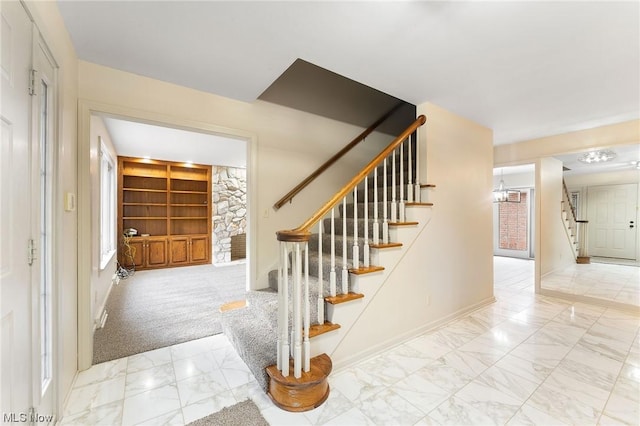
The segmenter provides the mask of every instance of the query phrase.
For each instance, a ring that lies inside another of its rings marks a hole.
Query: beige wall
[[[56,283],[57,287],[58,305],[57,343],[60,356],[58,360],[58,404],[59,410],[74,378],[77,367],[77,213],[63,211],[61,202],[64,192],[77,193],[76,143],[77,123],[77,57],[55,2],[27,1],[27,6],[53,54],[58,66],[58,103],[59,109],[57,183],[55,190],[58,201],[58,222],[56,228],[58,235]]]
[[[576,262],[565,230],[561,213],[562,190],[562,178],[563,170],[561,161],[553,158],[541,158],[537,167],[537,176],[539,180],[536,185],[539,205],[539,227],[541,240],[536,255],[539,263],[541,277]]]
[[[90,166],[92,191],[91,196],[92,200],[91,223],[92,236],[91,271],[91,291],[92,297],[91,316],[94,321],[99,319],[106,303],[107,298],[111,289],[112,279],[117,267],[116,255],[113,256],[104,269],[100,270],[100,196],[100,147],[99,136],[105,145],[117,168],[117,155],[114,145],[102,119],[97,116],[92,116],[90,130],[90,150],[91,162]]]
[[[602,148],[610,146],[640,143],[640,120],[632,120],[616,124],[535,139],[512,144],[495,146],[494,151],[494,164],[498,166],[510,164],[518,164],[534,162],[539,158],[561,154],[584,151],[593,148]]]
[[[569,189],[574,188],[590,186],[619,184],[634,183],[638,183],[640,179],[640,171],[634,169],[629,170],[598,173],[582,174],[565,176],[565,180]]]
[[[389,276],[387,280],[332,356],[332,360],[337,364],[354,358],[354,354],[367,352],[367,348],[379,342],[392,341],[398,336],[410,336],[412,331],[420,331],[424,326],[493,298],[492,217],[492,174],[493,162],[492,131],[471,121],[451,113],[435,105],[427,103],[418,106],[418,114],[426,114],[427,122],[419,132],[420,151],[427,149],[426,163],[421,164],[421,181],[438,185],[429,198],[435,204],[431,220]]]

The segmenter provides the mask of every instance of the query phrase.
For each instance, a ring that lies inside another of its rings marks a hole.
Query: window
[[[100,166],[99,170],[100,176],[100,270],[104,269],[115,253],[116,249],[115,227],[116,223],[115,213],[116,209],[115,164],[100,136],[99,138],[100,148]]]

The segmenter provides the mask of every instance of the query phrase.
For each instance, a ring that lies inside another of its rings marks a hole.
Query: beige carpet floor
[[[219,306],[225,303],[244,298],[246,282],[246,262],[234,262],[223,266],[206,265],[139,271],[113,288],[106,304],[108,318],[104,328],[96,330],[94,334],[94,346],[93,363],[95,364],[199,338],[221,333]]]

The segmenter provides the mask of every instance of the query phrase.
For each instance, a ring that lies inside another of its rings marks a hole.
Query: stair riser
[[[390,185],[392,181],[393,173],[390,166],[389,166],[386,174],[387,178],[387,184]],[[383,181],[384,175],[382,168],[379,168],[378,173],[378,185],[381,186],[383,185]],[[368,181],[369,187],[373,187],[374,179],[374,175],[372,174],[368,176]],[[406,166],[403,171],[403,177],[406,182],[408,179],[408,174],[409,170]],[[396,182],[400,182],[400,171],[398,167],[395,174]],[[412,177],[415,177],[414,171],[412,171]]]
[[[343,236],[343,219],[338,220],[336,219],[334,224],[336,236]],[[353,237],[354,233],[354,219],[347,219],[346,233],[348,237]],[[358,237],[365,238],[365,227],[364,220],[360,219],[358,221]],[[323,223],[323,229],[324,233],[330,236],[331,234],[331,219],[325,219]],[[370,240],[370,244],[373,237],[373,220],[370,218],[368,225],[368,230],[367,234]],[[382,222],[379,218],[379,230],[378,235],[379,239],[382,239]]]
[[[331,252],[331,234],[323,234],[322,247],[323,256],[330,256]],[[342,258],[343,252],[343,238],[341,234],[335,236],[335,256],[338,258]],[[318,241],[319,239],[318,234],[312,234],[309,243],[310,252],[318,252]],[[353,253],[354,239],[347,237],[347,255],[348,259],[353,259]],[[359,257],[360,261],[364,261],[364,240],[359,238],[358,242],[359,250]]]
[[[395,189],[396,199],[398,202],[400,199],[400,191],[399,186],[391,187],[389,181],[389,185],[387,187],[387,200],[391,201],[393,196],[393,192]],[[380,186],[377,191],[378,195],[378,201],[383,200],[384,189]],[[358,189],[358,201],[364,201],[364,189]],[[374,200],[374,189],[368,189],[368,200]],[[408,198],[407,193],[407,185],[406,182],[403,190],[405,202]]]
[[[369,201],[368,206],[368,217],[371,222],[374,217],[374,209],[375,203]],[[384,214],[384,203],[380,201],[376,204],[378,204],[378,218],[381,223]],[[364,218],[365,203],[358,203],[357,208],[358,218]],[[346,210],[347,218],[353,218],[353,211],[354,207],[353,203],[347,203]],[[389,201],[387,204],[387,218],[391,218],[391,204]],[[342,204],[339,207],[340,216],[342,217],[345,210]]]
[[[310,262],[309,276],[314,279],[310,279],[310,294],[317,296],[312,296],[312,301],[317,297],[319,284],[317,281],[319,270],[317,262]],[[330,260],[323,256],[323,292],[324,296],[330,296],[330,275],[331,269]],[[343,275],[341,259],[336,261],[336,293],[342,293],[342,277]],[[275,290],[278,289],[277,271],[271,271],[269,274],[269,287]],[[350,285],[351,280],[347,276],[347,291],[355,291]],[[314,322],[316,317],[312,315],[312,322]],[[291,284],[291,279],[289,281]]]

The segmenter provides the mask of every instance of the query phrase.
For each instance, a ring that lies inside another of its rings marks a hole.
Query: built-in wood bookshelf
[[[211,166],[127,157],[118,157],[118,189],[119,195],[118,210],[119,260],[122,266],[130,267],[134,263],[136,269],[145,269],[206,263],[211,262]],[[124,236],[131,227],[137,232],[129,239]],[[134,255],[127,255],[128,250],[125,246],[125,240],[134,250]]]

